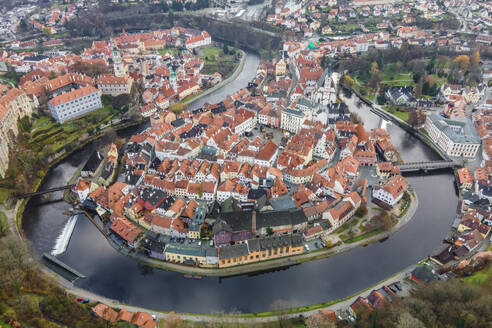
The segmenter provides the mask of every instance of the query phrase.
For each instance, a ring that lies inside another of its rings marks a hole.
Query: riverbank
[[[352,92],[363,102],[370,107],[373,113],[377,115],[384,120],[389,120],[396,124],[404,130],[417,138],[425,144],[430,148],[434,150],[441,158],[445,160],[449,160],[448,156],[443,153],[431,140],[428,135],[416,129],[406,122],[399,117],[385,110],[378,105],[374,102],[363,96],[353,87],[349,90]]]
[[[37,192],[43,181],[47,173],[56,165],[65,159],[69,156],[83,148],[90,143],[104,136],[106,131],[102,129],[99,133],[84,140],[80,140],[74,148],[69,151],[65,151],[56,155],[50,161],[41,171],[29,190],[29,192]],[[14,209],[12,211],[11,206],[5,206],[5,204],[0,204],[6,214],[12,232],[22,240],[24,239],[22,232],[22,217],[26,206],[30,198],[28,198],[15,201]],[[114,126],[108,126],[116,131],[142,124],[147,119],[142,119],[130,122],[120,123]]]
[[[245,52],[243,50],[239,50],[241,53],[241,58],[239,63],[232,75],[228,77],[224,80],[220,82],[216,85],[211,88],[208,89],[196,96],[184,102],[182,102],[186,105],[191,104],[196,101],[204,97],[209,95],[214,92],[217,91],[230,83],[235,80],[242,71],[244,67],[246,56]]]
[[[375,234],[368,234],[366,238],[348,242],[338,246],[297,255],[247,264],[238,265],[225,268],[205,268],[172,263],[149,258],[139,254],[131,254],[124,252],[114,244],[107,240],[108,243],[117,251],[137,262],[155,268],[185,274],[218,277],[227,277],[255,273],[271,270],[278,270],[295,265],[314,260],[322,259],[349,251],[360,246],[366,246],[372,243],[384,241],[393,234],[398,231],[414,217],[419,205],[418,196],[413,192],[409,192],[411,199],[410,204],[398,221],[390,230]]]

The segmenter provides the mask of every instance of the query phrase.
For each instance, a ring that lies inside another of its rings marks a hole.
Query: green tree
[[[32,124],[29,117],[28,116],[24,116],[24,117],[19,119],[18,122],[19,129],[23,132],[28,133],[30,132],[32,128]]]
[[[174,22],[175,18],[174,15],[174,11],[173,9],[169,9],[168,16],[168,20],[171,26],[174,26]]]
[[[271,227],[267,227],[266,232],[268,236],[272,236],[274,233],[273,229]]]

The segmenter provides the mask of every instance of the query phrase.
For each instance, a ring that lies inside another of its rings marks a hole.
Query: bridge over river
[[[400,172],[404,173],[407,172],[413,172],[422,171],[427,172],[432,170],[436,170],[450,168],[454,168],[459,165],[453,161],[449,160],[442,160],[440,161],[428,161],[414,162],[410,162],[397,165],[400,169]]]
[[[72,184],[67,184],[69,185],[66,185],[58,187],[54,187],[46,190],[28,193],[20,194],[15,195],[15,198],[20,199],[24,198],[28,198],[41,195],[48,193],[64,190],[73,188],[76,185]]]

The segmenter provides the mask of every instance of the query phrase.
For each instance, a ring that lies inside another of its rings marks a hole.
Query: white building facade
[[[86,86],[86,87],[65,93],[58,96],[49,101],[48,106],[51,112],[52,117],[57,121],[61,123],[80,117],[95,110],[102,108],[101,95],[101,91],[92,86]]]

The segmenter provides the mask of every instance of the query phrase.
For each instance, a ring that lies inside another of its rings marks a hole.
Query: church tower
[[[119,52],[116,47],[115,45],[113,48],[112,54],[113,66],[114,71],[114,75],[118,77],[123,77],[125,74],[123,62]]]

